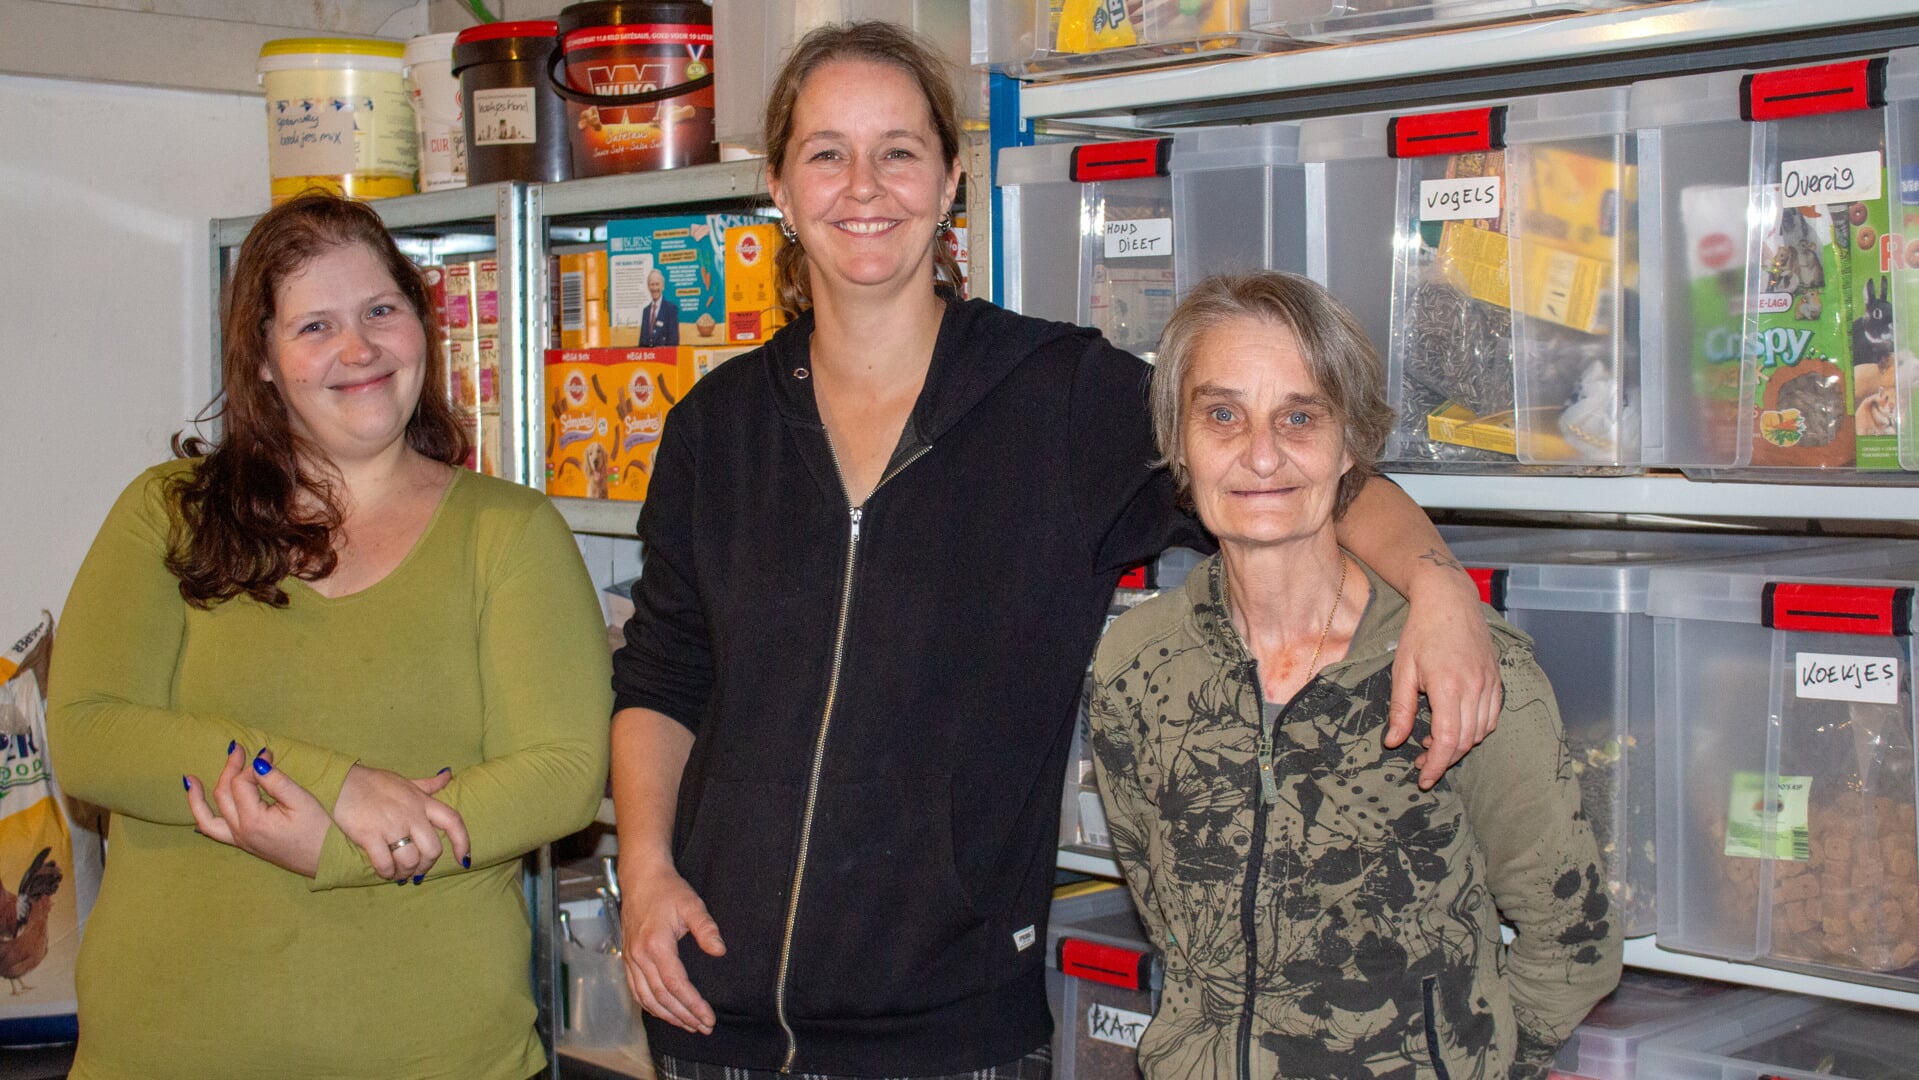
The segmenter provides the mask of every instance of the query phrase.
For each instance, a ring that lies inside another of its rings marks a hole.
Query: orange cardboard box
[[[551,495],[643,501],[666,414],[693,383],[692,348],[686,347],[549,350],[546,355],[547,425],[547,491]]]

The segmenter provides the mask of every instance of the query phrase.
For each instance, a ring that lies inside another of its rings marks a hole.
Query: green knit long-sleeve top
[[[296,579],[282,583],[291,603],[278,610],[243,596],[203,610],[187,606],[163,563],[169,527],[165,483],[194,464],[176,461],[147,471],[121,495],[85,560],[62,615],[50,680],[49,753],[66,792],[112,811],[106,878],[85,932],[77,976],[81,1035],[74,1078],[337,1077],[523,1080],[543,1065],[528,977],[530,932],[519,879],[519,856],[588,823],[602,796],[608,755],[609,660],[595,594],[564,521],[539,492],[459,471],[415,548],[387,578],[356,594],[328,599]],[[273,750],[277,767],[331,809],[354,762],[423,778],[449,766],[455,777],[440,797],[462,814],[472,840],[471,870],[446,853],[421,885],[386,883],[336,827],[327,834],[317,879],[302,877],[194,832],[181,777],[215,783],[230,743]]]

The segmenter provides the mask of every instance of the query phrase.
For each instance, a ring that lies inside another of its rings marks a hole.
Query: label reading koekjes
[[[1839,202],[1868,201],[1880,198],[1883,192],[1881,154],[1877,151],[1862,152],[1782,162],[1780,182],[1780,205],[1785,208],[1820,206]]]
[[[1893,705],[1898,704],[1899,678],[1899,662],[1894,657],[1829,654],[1800,652],[1795,654],[1794,695],[1799,698]]]
[[[1172,253],[1172,223],[1170,218],[1154,218],[1117,221],[1106,221],[1104,228],[1104,253],[1106,258],[1150,257],[1154,256],[1169,257]]]
[[[1419,220],[1427,222],[1434,221],[1493,219],[1501,217],[1502,195],[1501,178],[1494,176],[1421,181],[1419,196]]]

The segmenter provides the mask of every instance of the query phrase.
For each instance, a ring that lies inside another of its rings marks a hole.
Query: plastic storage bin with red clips
[[[1750,1009],[1779,996],[1764,990],[1744,989],[1717,982],[1628,970],[1622,976],[1618,987],[1591,1010],[1561,1049],[1550,1080],[1635,1080],[1638,1049],[1648,1040],[1733,1011]]]
[[[1306,216],[1306,170],[1298,160],[1299,124],[1273,123],[1251,126],[1177,133],[1170,163],[1177,242],[1174,252],[1177,294],[1183,297],[1196,283],[1213,274],[1273,270],[1303,273],[1307,271]]]
[[[1653,569],[1647,611],[1654,617],[1657,756],[1658,938],[1662,947],[1906,990],[1919,989],[1919,833],[1915,833],[1914,716],[1912,622],[1914,586],[1919,584],[1919,551],[1909,542],[1883,542],[1850,554],[1850,565],[1836,567],[1827,553],[1763,557],[1695,567]]]
[[[1737,1008],[1719,1016],[1649,1040],[1639,1049],[1637,1080],[1919,1080],[1919,1052],[1915,1052],[1911,1014],[1779,994],[1755,1006]]]
[[[1633,348],[1632,162],[1624,90],[1606,89],[1517,98],[1501,104],[1437,113],[1335,117],[1302,122],[1301,158],[1320,169],[1310,182],[1317,212],[1308,219],[1309,271],[1354,310],[1386,360],[1389,399],[1400,416],[1383,460],[1404,471],[1615,473],[1635,471],[1639,457],[1636,359]]]
[[[1720,72],[1639,83],[1633,89],[1633,122],[1640,131],[1644,244],[1642,350],[1648,358],[1648,461],[1677,466],[1698,477],[1830,483],[1913,483],[1902,469],[1899,385],[1914,386],[1913,267],[1919,230],[1919,188],[1904,194],[1919,136],[1919,49],[1833,64],[1746,73]],[[1904,462],[1919,467],[1919,452]]]
[[[1138,1080],[1137,1043],[1156,1011],[1159,977],[1153,948],[1147,943],[1127,888],[1113,887],[1053,901],[1047,939],[1048,992],[1055,1019],[1054,1074],[1056,1080]]]
[[[1008,305],[1024,314],[1096,327],[1116,346],[1151,359],[1175,299],[1173,186],[1168,172],[1174,144],[1170,138],[1010,148],[1000,151],[996,180],[1002,191],[1003,229],[1019,258],[1007,260],[1004,284]]]
[[[1481,584],[1483,598],[1534,639],[1537,658],[1553,687],[1585,808],[1608,873],[1615,914],[1626,936],[1644,936],[1655,931],[1654,631],[1647,610],[1649,577],[1654,567],[1793,549],[1853,547],[1857,542],[1752,534],[1537,529],[1499,531],[1481,539],[1468,532],[1448,535],[1453,552]]]
[[[1628,0],[1415,0],[1409,3],[1404,0],[1270,0],[1270,16],[1275,23],[1260,26],[1301,40],[1340,41],[1451,29],[1464,26],[1623,6]]]
[[[1272,23],[1272,0],[974,0],[972,7],[972,62],[1021,77],[1085,73],[1143,66],[1199,56],[1211,58],[1262,53],[1291,45],[1276,34],[1254,30],[1254,25]]]

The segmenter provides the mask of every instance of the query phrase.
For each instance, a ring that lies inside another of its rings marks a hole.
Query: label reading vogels
[[[1116,221],[1107,221],[1104,226],[1104,253],[1106,258],[1150,257],[1154,256],[1167,257],[1172,256],[1172,222],[1170,218],[1153,218]]]
[[[1780,187],[1781,205],[1786,208],[1820,206],[1838,202],[1869,201],[1880,198],[1883,192],[1883,170],[1880,151],[1865,152],[1786,161],[1781,164]]]
[[[1426,222],[1435,221],[1494,219],[1501,217],[1502,195],[1501,178],[1494,176],[1422,181],[1420,185],[1419,219]]]
[[[1087,1017],[1087,1034],[1092,1039],[1136,1049],[1145,1029],[1152,1019],[1150,1015],[1114,1008],[1107,1005],[1095,1003],[1089,1006]]]
[[[1795,654],[1794,690],[1797,698],[1893,705],[1898,704],[1899,666],[1897,659],[1892,657],[1831,654],[1799,652]]]

